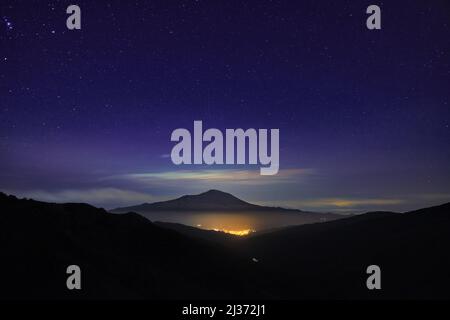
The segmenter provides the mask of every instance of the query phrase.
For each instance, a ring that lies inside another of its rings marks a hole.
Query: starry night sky
[[[445,1],[208,1],[76,1],[82,12],[82,30],[70,31],[66,29],[66,9],[73,1],[1,1],[0,12],[0,191],[50,201],[82,201],[109,208],[201,192],[213,188],[230,192],[248,201],[306,209],[353,212],[372,209],[406,210],[450,201],[450,4]],[[280,128],[280,173],[276,176],[259,176],[259,166],[174,166],[168,156],[174,143],[170,142],[170,133],[178,127],[192,129],[194,120],[202,120],[205,128]],[[377,3],[382,9],[382,30],[370,31],[366,28],[366,7]]]

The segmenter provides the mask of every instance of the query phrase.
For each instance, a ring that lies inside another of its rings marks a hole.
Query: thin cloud
[[[371,205],[378,206],[393,205],[400,204],[404,202],[404,200],[398,199],[356,199],[334,198],[330,198],[328,199],[324,199],[305,201],[304,204],[311,206],[332,206],[344,208],[347,207],[351,207]]]
[[[328,198],[306,199],[288,199],[277,201],[255,201],[256,204],[271,206],[281,206],[281,207],[297,209],[308,211],[323,212],[332,212],[345,214],[350,213],[361,213],[376,210],[392,210],[403,204],[407,203],[407,201],[403,199],[373,198],[363,198],[359,199],[355,198],[344,198]]]
[[[311,169],[290,169],[280,170],[276,176],[271,176],[269,177],[260,175],[259,170],[238,170],[234,169],[220,170],[206,170],[183,170],[159,172],[139,173],[132,173],[107,177],[107,179],[118,180],[126,180],[141,183],[174,182],[185,181],[193,181],[213,183],[232,183],[252,185],[297,182],[303,177],[311,175],[315,173],[315,170]]]

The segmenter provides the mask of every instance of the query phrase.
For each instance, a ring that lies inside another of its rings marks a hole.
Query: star
[[[5,23],[7,30],[13,30],[14,28],[13,24],[12,23],[8,18],[9,17],[3,16],[3,20]]]

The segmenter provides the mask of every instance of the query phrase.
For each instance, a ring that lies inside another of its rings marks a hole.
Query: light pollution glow
[[[218,232],[222,232],[238,236],[246,236],[250,234],[251,233],[255,232],[255,230],[251,229],[235,230],[219,229],[215,228],[211,230]]]

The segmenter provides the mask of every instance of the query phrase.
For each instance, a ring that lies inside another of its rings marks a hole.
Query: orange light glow
[[[253,232],[255,232],[255,230],[251,229],[238,230],[234,230],[220,229],[214,228],[213,230],[217,232],[222,232],[238,236],[246,236]]]

